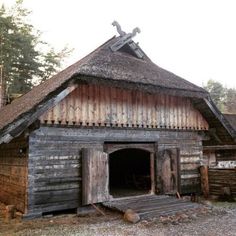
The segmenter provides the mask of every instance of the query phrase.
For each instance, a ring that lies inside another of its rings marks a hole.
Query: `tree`
[[[3,65],[3,73],[8,89],[8,93],[24,93],[30,90],[33,85],[33,79],[36,79],[38,83],[45,80],[57,72],[60,67],[64,57],[68,55],[71,52],[65,48],[61,52],[57,52],[52,48],[48,51],[42,50],[39,48],[46,48],[50,46],[46,43],[41,41],[40,38],[41,33],[31,25],[27,23],[27,18],[30,12],[22,6],[24,0],[17,0],[14,6],[9,9],[6,9],[3,4],[0,10],[0,65]]]
[[[209,80],[207,83],[207,85],[203,87],[210,93],[212,99],[218,108],[222,111],[224,110],[225,91],[225,89],[222,84],[218,82],[213,80]]]
[[[224,105],[225,105],[225,112],[229,113],[233,113],[236,114],[236,89],[231,88],[229,89],[226,90]]]
[[[226,113],[232,113],[236,114],[236,89],[232,88],[229,88],[229,89],[225,87],[220,83],[216,81],[212,80],[209,80],[204,88],[210,93],[212,99],[221,112]]]

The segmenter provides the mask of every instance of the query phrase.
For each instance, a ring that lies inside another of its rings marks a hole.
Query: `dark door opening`
[[[152,188],[151,177],[151,163],[150,152],[139,149],[127,148],[129,149],[125,149],[119,150],[114,152],[109,155],[109,184],[110,194],[114,197],[119,197],[132,196],[146,194],[150,193]]]

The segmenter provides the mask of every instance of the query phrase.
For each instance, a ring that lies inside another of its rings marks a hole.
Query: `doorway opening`
[[[114,198],[141,195],[150,193],[152,188],[151,173],[151,163],[150,152],[141,149],[129,148],[125,148],[127,149],[122,149],[114,152],[109,155],[109,187],[110,193]]]

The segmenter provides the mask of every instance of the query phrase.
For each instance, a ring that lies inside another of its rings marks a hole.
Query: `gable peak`
[[[127,33],[122,30],[120,25],[117,21],[113,21],[112,25],[116,27],[117,31],[118,32],[120,36],[118,37],[117,41],[110,46],[110,49],[114,52],[119,50],[127,45],[131,50],[135,56],[141,59],[144,57],[144,53],[143,52],[140,48],[137,43],[135,43],[132,39],[136,34],[141,32],[141,31],[138,27],[134,28],[132,32],[131,33]]]

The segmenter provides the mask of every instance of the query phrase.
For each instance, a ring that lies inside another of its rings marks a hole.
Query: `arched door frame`
[[[151,187],[150,192],[151,194],[155,194],[155,154],[157,150],[157,143],[104,143],[104,152],[105,152],[109,155],[117,151],[127,149],[137,149],[145,151],[150,153],[150,169]]]

